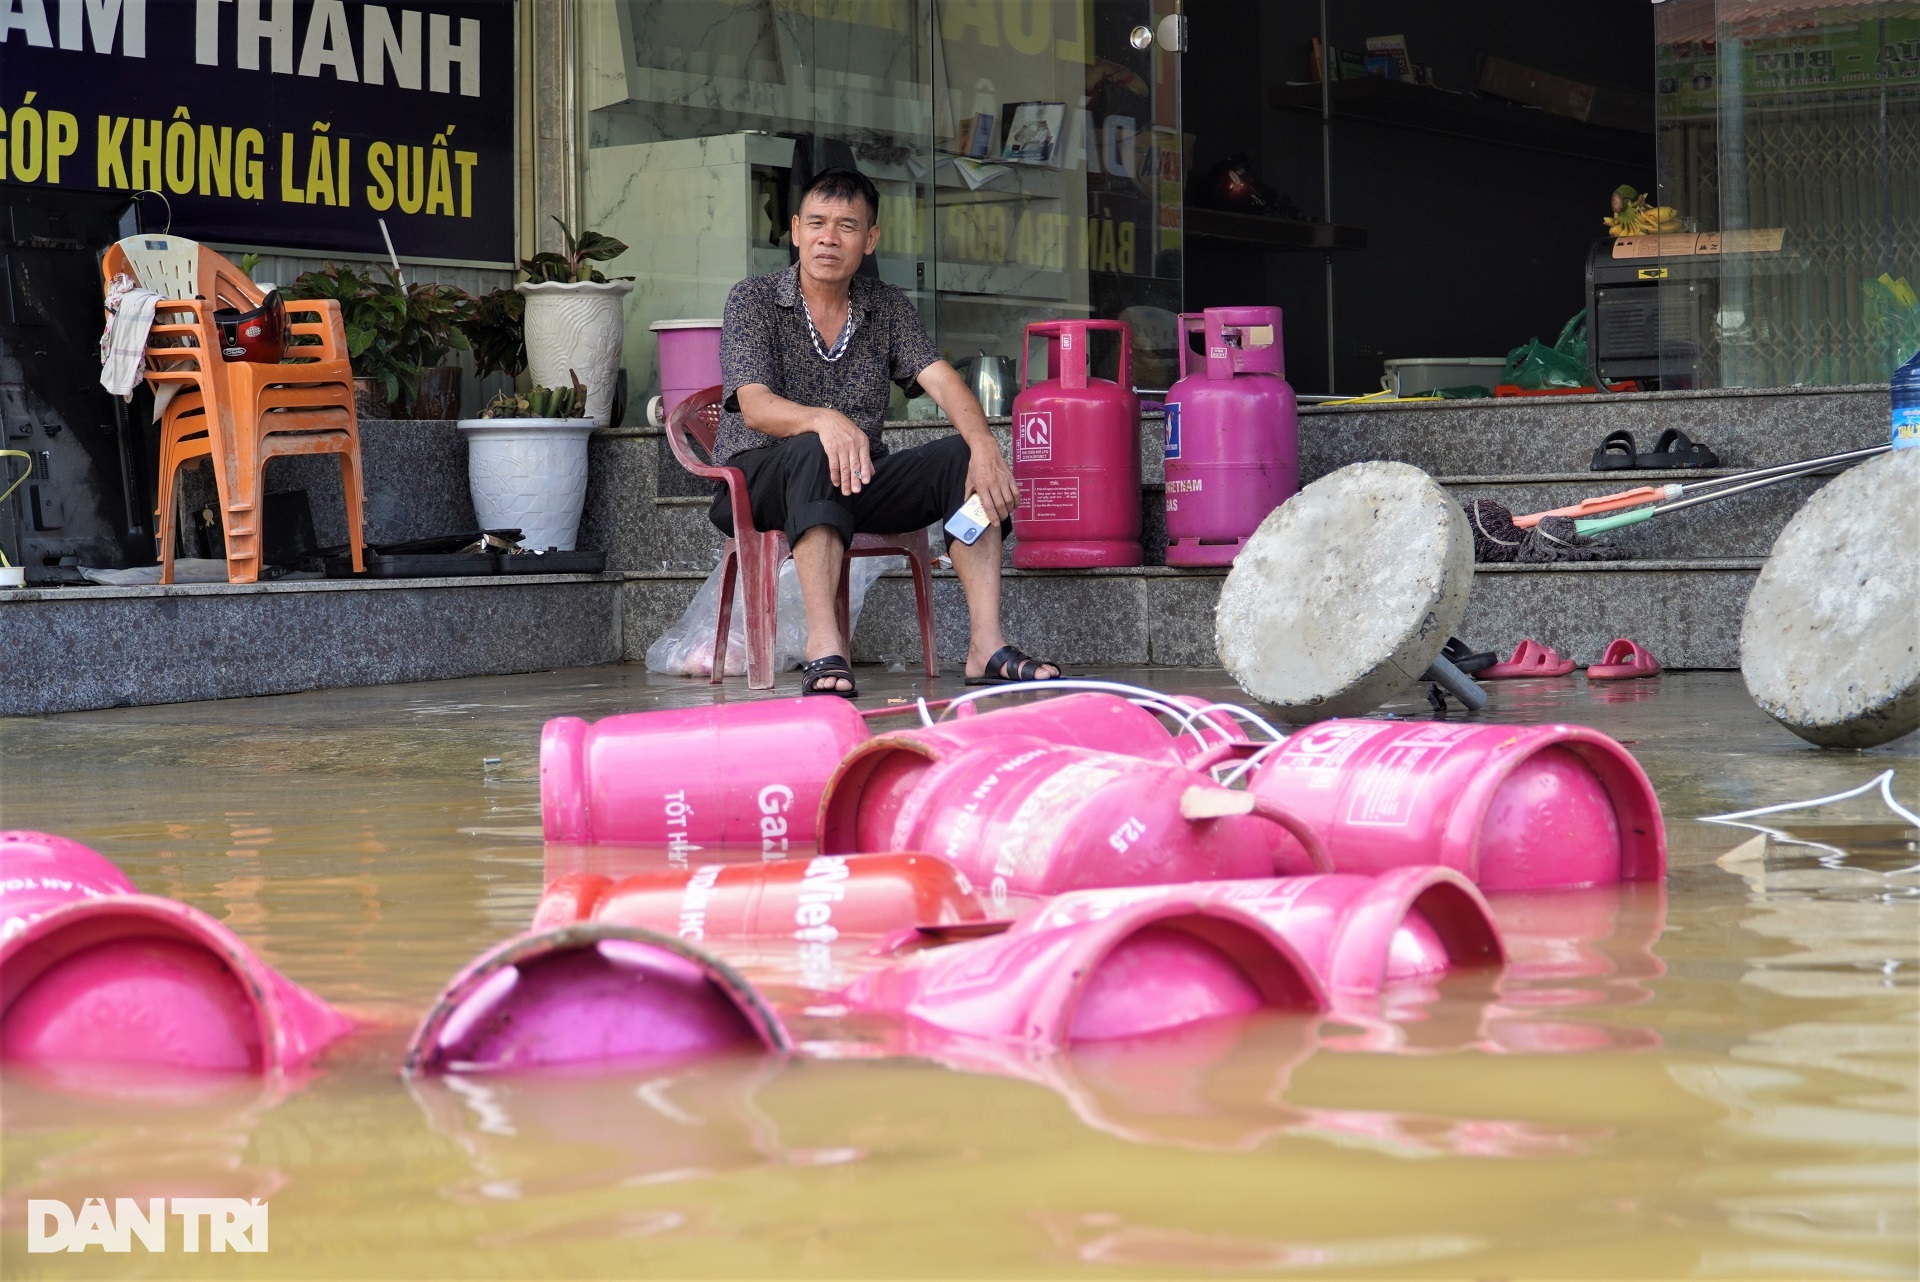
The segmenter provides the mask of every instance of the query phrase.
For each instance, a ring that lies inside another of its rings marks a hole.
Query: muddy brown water
[[[1920,837],[1871,797],[1766,822],[1777,835],[1697,822],[1697,815],[1841,791],[1890,768],[1910,808],[1920,790],[1913,744],[1858,755],[1810,750],[1751,708],[1733,674],[1682,674],[1590,690],[1582,680],[1504,683],[1483,718],[1584,721],[1627,741],[1655,781],[1667,813],[1674,865],[1666,885],[1502,898],[1497,905],[1517,957],[1508,972],[1401,991],[1353,1020],[1268,1017],[1061,1057],[944,1063],[878,1056],[826,1009],[795,1030],[819,1054],[546,1078],[403,1081],[396,1069],[409,1032],[443,982],[478,951],[528,923],[550,854],[538,840],[537,735],[543,719],[695,702],[707,688],[622,667],[0,722],[0,826],[54,830],[100,848],[147,891],[187,900],[231,926],[275,966],[368,1022],[300,1078],[82,1097],[16,1071],[0,1074],[0,1273],[7,1277],[1200,1276],[1913,1277],[1920,1266],[1917,1069]],[[271,1207],[265,1254],[131,1254],[26,1254],[28,1198],[257,1196]],[[1197,693],[1228,694],[1218,672],[1111,673]],[[912,678],[862,674],[871,702],[913,690]]]

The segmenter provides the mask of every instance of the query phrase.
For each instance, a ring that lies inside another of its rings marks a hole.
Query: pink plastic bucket
[[[663,426],[666,418],[682,400],[692,393],[721,383],[720,349],[722,321],[718,319],[657,320],[650,327],[657,339],[661,391],[658,426]]]
[[[1337,872],[1376,873],[1415,864],[1437,864],[1458,870],[1486,890],[1534,890],[1663,877],[1666,837],[1657,797],[1642,768],[1618,742],[1583,726],[1454,725],[1353,719],[1325,722],[1302,728],[1253,768],[1251,791],[1296,812],[1324,840]]]
[[[90,848],[50,834],[15,831],[0,834],[0,911],[7,932],[0,946],[0,1059],[51,1068],[91,1064],[262,1073],[298,1066],[352,1028],[352,1022],[313,994],[269,968],[232,932],[195,907],[139,893],[118,869]]]
[[[1049,1048],[1146,1036],[1265,1009],[1313,1011],[1325,1008],[1326,997],[1311,969],[1288,944],[1257,917],[1225,904],[1150,903],[1126,907],[1098,920],[1075,921],[1047,929],[1027,929],[911,955],[896,966],[856,980],[841,994],[849,1004],[866,1013],[896,1015],[963,1036]]]
[[[680,940],[641,929],[598,923],[586,923],[510,939],[481,955],[448,983],[414,1036],[404,1063],[407,1073],[455,1071],[500,1072],[564,1066],[611,1066],[675,1062],[715,1054],[788,1049],[789,1042],[781,1023],[751,986],[728,965]]]
[[[615,715],[592,724],[567,716],[547,722],[541,741],[542,822],[547,841],[590,844],[604,842],[660,844],[682,857],[711,845],[754,846],[771,860],[812,842],[820,800],[828,778],[849,750],[869,737],[866,721],[846,700],[813,697]]]
[[[1498,965],[1505,959],[1503,946],[1489,906],[1471,882],[1452,870],[1427,866],[1394,870],[1376,877],[1345,874],[1088,891],[1061,896],[1013,928],[1020,933],[1103,916],[1118,908],[1141,903],[1225,903],[1257,915],[1287,941],[1332,993],[1373,995],[1392,982],[1436,976],[1457,968]]]
[[[1000,908],[1010,895],[1050,895],[1073,889],[1241,878],[1326,870],[1317,837],[1280,807],[1219,787],[1197,770],[1174,764],[1051,744],[1027,734],[1002,736],[945,753],[911,733],[874,739],[850,752],[823,797],[819,833],[823,854],[868,848],[924,850],[948,859]],[[1306,843],[1306,848],[1286,836],[1290,830]]]

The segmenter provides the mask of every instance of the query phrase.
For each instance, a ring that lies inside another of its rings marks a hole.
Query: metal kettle
[[[989,355],[983,349],[979,355],[968,362],[967,382],[970,389],[978,400],[985,414],[991,417],[1009,415],[1017,377],[1015,363],[1011,357]]]

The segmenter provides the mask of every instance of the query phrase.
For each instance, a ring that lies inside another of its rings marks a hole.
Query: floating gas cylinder
[[[1498,965],[1505,955],[1491,909],[1469,880],[1452,870],[1427,865],[1394,870],[1375,877],[1347,874],[1093,890],[1059,896],[1012,928],[1017,932],[1045,929],[1072,921],[1090,920],[1141,903],[1227,903],[1257,915],[1276,931],[1315,972],[1325,988],[1333,994],[1376,994],[1385,984],[1437,976],[1457,968]]]
[[[1163,902],[1128,905],[1099,918],[1003,934],[908,955],[895,965],[858,979],[842,991],[842,999],[857,1011],[899,1016],[964,1036],[1048,1048],[1150,1035],[1264,1009],[1323,1010],[1326,996],[1310,967],[1258,917],[1230,905]]]
[[[785,1028],[757,991],[727,964],[684,941],[650,931],[607,923],[588,922],[516,936],[484,952],[450,980],[415,1033],[405,1059],[406,1073],[499,1072],[565,1066],[650,1065],[744,1051],[789,1049]]]
[[[1179,379],[1167,395],[1165,414],[1165,503],[1168,535],[1167,562],[1171,565],[1228,565],[1268,513],[1298,490],[1297,398],[1285,379],[1281,308],[1273,307],[1211,308],[1179,317]],[[1201,328],[1205,351],[1200,367],[1190,372],[1189,333]]]
[[[916,926],[950,926],[985,920],[986,914],[967,879],[945,860],[924,854],[888,853],[859,855],[831,855],[761,864],[717,864],[646,872],[615,880],[595,874],[567,874],[549,885],[535,914],[535,930],[587,919],[649,929],[695,941],[788,939],[828,942],[841,937],[879,937]]]
[[[1118,321],[1061,320],[1028,324],[1022,348],[1021,389],[1013,403],[1013,471],[1021,496],[1016,514],[1013,564],[1020,569],[1142,565],[1140,403],[1132,388],[1130,326]],[[1096,329],[1120,334],[1119,383],[1091,376],[1088,371],[1088,337]],[[1047,378],[1027,387],[1028,349],[1035,338],[1046,339]]]
[[[880,848],[925,850],[946,858],[990,896],[992,910],[1001,911],[1009,895],[1050,895],[1073,889],[1267,876],[1328,870],[1317,836],[1285,809],[1252,795],[1219,787],[1203,772],[1214,761],[1203,755],[1190,766],[1052,744],[1031,735],[1005,735],[950,751],[920,743],[908,732],[872,740],[849,753],[823,797],[819,834],[823,854]],[[909,770],[916,774],[905,786],[894,786]]]
[[[1458,870],[1484,890],[1539,890],[1664,877],[1666,841],[1658,800],[1642,768],[1618,742],[1599,732],[1575,725],[1460,725],[1354,719],[1323,722],[1299,730],[1253,767],[1250,790],[1297,813],[1324,842],[1336,871],[1374,873],[1415,864],[1436,864]]]
[[[810,844],[821,793],[832,770],[852,747],[870,737],[865,718],[845,700],[797,698],[615,715],[591,724],[574,717],[549,720],[540,740],[543,832],[549,842],[657,844],[682,855],[712,845],[755,846],[769,859]]]
[[[352,1022],[312,993],[268,967],[232,932],[195,907],[140,892],[114,865],[87,847],[47,833],[0,832],[0,916],[5,923],[0,945],[0,1059],[58,1070],[84,1066],[124,1066],[130,1070],[177,1069],[266,1074],[299,1065],[352,1028]]]

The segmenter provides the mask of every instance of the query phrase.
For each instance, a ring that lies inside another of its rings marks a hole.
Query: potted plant
[[[456,426],[467,437],[470,490],[479,524],[486,529],[519,528],[523,548],[573,550],[584,502],[588,473],[588,439],[595,425],[584,412],[589,400],[589,389],[576,378],[564,387],[536,387],[527,393],[503,392],[477,418],[460,420]]]
[[[289,298],[332,298],[340,303],[362,416],[373,418],[391,417],[403,407],[415,418],[457,418],[459,407],[459,368],[443,363],[453,350],[465,350],[469,344],[459,325],[471,306],[469,295],[452,285],[420,283],[403,284],[397,274],[383,265],[384,280],[330,263],[322,270],[305,272],[285,291]]]
[[[614,259],[627,250],[627,244],[595,231],[583,231],[578,237],[556,217],[564,239],[565,252],[543,252],[521,262],[529,278],[515,288],[526,298],[524,327],[527,368],[535,385],[564,386],[577,378],[591,389],[586,411],[596,426],[608,425],[622,351],[624,331],[623,299],[631,290],[630,277],[609,282],[592,264]]]
[[[524,323],[527,298],[512,288],[506,288],[473,298],[459,325],[473,355],[476,373],[483,378],[497,372],[515,380],[528,364]]]

